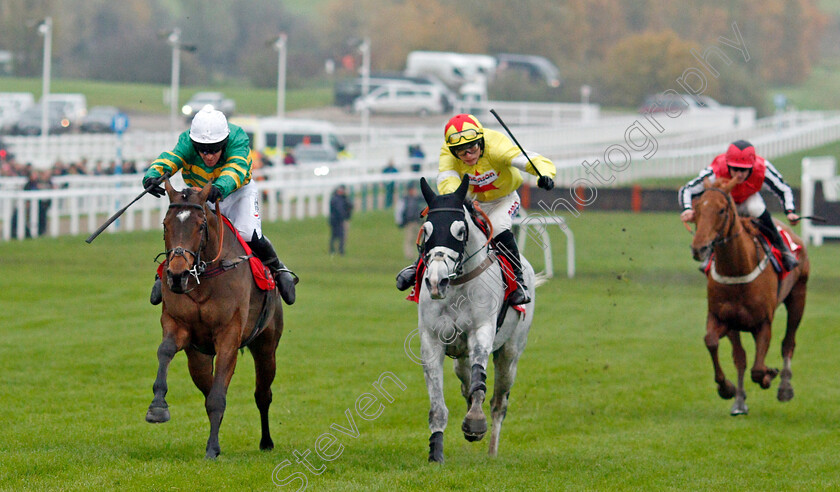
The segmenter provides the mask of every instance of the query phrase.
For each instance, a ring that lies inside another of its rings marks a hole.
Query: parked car
[[[115,117],[121,114],[120,110],[116,107],[112,106],[93,106],[90,110],[80,126],[80,131],[87,133],[113,133],[114,130],[112,125]]]
[[[314,162],[330,162],[338,160],[338,155],[336,151],[332,146],[325,144],[306,144],[302,143],[294,147],[293,154],[297,164],[304,164]]]
[[[384,85],[406,83],[435,86],[443,94],[445,111],[450,111],[457,101],[457,95],[436,77],[430,75],[414,76],[409,76],[396,72],[373,72],[369,78],[369,93]],[[354,103],[362,94],[362,77],[351,79],[341,80],[335,83],[334,94],[335,105],[352,109]]]
[[[541,81],[551,87],[555,88],[560,87],[562,81],[560,75],[559,70],[553,63],[543,56],[502,53],[495,56],[498,62],[497,71],[512,70],[524,71],[532,81]]]
[[[79,126],[87,113],[87,101],[85,95],[78,93],[52,93],[47,96],[47,100],[50,105],[59,106],[64,113],[70,124],[71,129]]]
[[[23,112],[15,125],[12,133],[18,135],[41,135],[42,111],[41,103],[31,106]],[[47,115],[47,126],[49,134],[57,134],[70,132],[71,124],[70,120],[64,112],[62,104],[49,104]]]
[[[205,106],[209,105],[222,112],[229,118],[235,111],[235,103],[232,99],[226,98],[222,92],[198,92],[192,96],[188,102],[182,108],[182,113],[187,120],[191,121],[194,115]]]
[[[382,86],[370,93],[366,97],[357,99],[354,103],[354,111],[359,112],[366,108],[372,113],[393,114],[410,114],[422,116],[433,114],[442,114],[445,110],[445,98],[442,92],[434,86],[415,84],[398,84],[394,83]]]

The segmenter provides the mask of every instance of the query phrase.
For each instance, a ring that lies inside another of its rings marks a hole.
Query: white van
[[[328,121],[266,117],[260,118],[254,117],[236,117],[230,119],[230,122],[243,128],[250,138],[252,148],[261,152],[274,161],[282,160],[283,154],[278,150],[293,149],[300,144],[322,144],[329,145],[339,154],[345,149],[345,145],[338,137],[335,126]],[[282,137],[282,149],[278,149],[278,143]]]
[[[87,114],[87,101],[85,95],[78,93],[52,93],[47,96],[47,100],[51,105],[61,105],[68,120],[70,121],[71,127],[75,128],[79,126]]]
[[[492,80],[496,72],[497,62],[495,57],[488,55],[456,53],[452,52],[413,51],[407,56],[405,75],[410,76],[432,75],[438,78],[450,87],[456,89],[465,83],[472,81],[477,76],[484,76],[488,82]]]

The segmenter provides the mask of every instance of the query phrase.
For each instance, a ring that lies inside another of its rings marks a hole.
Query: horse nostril
[[[440,280],[439,284],[439,288],[441,291],[445,290],[450,282],[450,279],[448,278],[444,278]]]

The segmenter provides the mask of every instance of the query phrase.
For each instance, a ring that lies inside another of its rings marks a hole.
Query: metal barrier
[[[836,173],[836,159],[832,156],[821,156],[817,157],[803,158],[802,163],[801,194],[801,207],[803,216],[813,216],[815,212],[815,185],[821,181],[823,194],[826,201],[836,202],[840,200],[840,177]],[[819,247],[825,238],[840,238],[840,225],[824,225],[816,224],[806,218],[802,223],[802,240]]]

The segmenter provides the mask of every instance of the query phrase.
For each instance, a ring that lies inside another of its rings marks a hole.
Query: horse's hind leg
[[[216,340],[216,364],[213,383],[210,391],[205,400],[205,407],[210,423],[210,435],[207,442],[205,459],[215,459],[220,453],[220,448],[218,435],[226,406],[226,395],[237,361],[238,339],[239,329],[229,329],[233,335],[222,338]]]
[[[737,371],[737,389],[735,395],[735,400],[730,412],[731,416],[746,415],[748,412],[748,408],[745,402],[746,396],[744,382],[746,367],[746,353],[741,343],[740,333],[736,331],[732,330],[727,335],[731,343],[733,360]]]
[[[211,389],[213,380],[213,356],[202,353],[188,346],[185,350],[187,356],[189,373],[194,383],[206,398]]]
[[[261,431],[260,450],[269,451],[275,447],[270,434],[269,425],[269,408],[272,401],[272,394],[271,385],[275,379],[276,369],[275,353],[280,337],[274,329],[267,329],[249,346],[254,359],[256,377],[255,402],[260,413]]]
[[[169,366],[176,353],[185,346],[188,335],[185,330],[179,330],[172,320],[164,315],[162,322],[164,330],[164,337],[156,352],[159,364],[155,381],[153,385],[154,398],[149,407],[145,418],[148,423],[163,423],[170,420],[170,415],[165,397],[168,390],[167,377]]]
[[[796,333],[804,312],[806,295],[806,283],[807,279],[800,278],[784,302],[786,306],[787,314],[786,333],[782,343],[783,368],[781,372],[781,380],[777,396],[778,400],[783,402],[792,400],[794,392],[791,382],[792,376],[792,372],[791,368],[793,355],[796,343],[795,338]]]
[[[719,344],[720,339],[727,329],[724,325],[718,322],[709,313],[707,320],[706,334],[704,338],[705,344],[709,352],[712,359],[714,370],[714,379],[718,386],[718,393],[721,398],[726,399],[730,399],[734,397],[736,393],[736,388],[730,381],[726,379],[721,367],[718,354]]]
[[[515,379],[518,361],[521,352],[512,348],[512,342],[508,342],[494,353],[494,393],[490,403],[491,409],[492,427],[488,453],[491,457],[497,455],[502,424],[506,415],[510,391]]]

